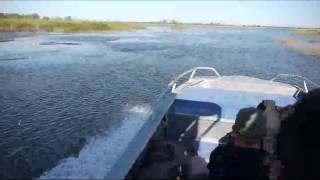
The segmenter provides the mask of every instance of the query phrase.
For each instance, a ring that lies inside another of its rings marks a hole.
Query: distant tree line
[[[163,19],[165,20],[160,21],[160,23],[169,24],[178,24],[179,22],[175,20],[169,20]]]
[[[12,13],[0,13],[0,18],[26,18],[39,19],[40,17],[37,13],[29,14],[24,14],[20,15],[22,14]]]
[[[0,13],[0,18],[24,18],[37,19],[41,19],[39,14],[35,13],[29,14],[25,14],[9,13]],[[54,20],[72,20],[72,17],[71,16],[67,16],[63,18],[57,17],[50,18],[45,16],[43,16],[42,19],[47,20],[53,19]]]

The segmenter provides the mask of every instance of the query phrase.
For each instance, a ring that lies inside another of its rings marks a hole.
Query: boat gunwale
[[[301,93],[299,92],[303,92],[307,93],[308,92],[308,88],[307,83],[310,84],[315,87],[320,87],[320,85],[310,80],[309,79],[299,75],[285,74],[278,74],[272,78],[270,79],[262,79],[254,77],[248,76],[239,75],[225,76],[221,76],[219,72],[213,67],[195,67],[193,68],[188,70],[178,75],[174,80],[170,82],[168,86],[171,87],[171,92],[174,94],[178,94],[180,89],[180,91],[187,86],[183,85],[187,85],[193,80],[201,78],[204,79],[213,79],[227,77],[246,77],[254,79],[261,80],[261,82],[265,81],[265,83],[278,83],[275,85],[280,85],[285,86],[292,87],[296,88],[297,91],[292,96],[296,96]],[[287,82],[280,81],[282,76],[282,78],[296,78],[302,80],[303,86],[303,87]],[[213,72],[215,74],[212,76],[195,76],[196,72],[200,70],[209,70]],[[182,80],[185,76],[189,76],[186,82],[182,83],[181,85],[177,85],[178,81]]]

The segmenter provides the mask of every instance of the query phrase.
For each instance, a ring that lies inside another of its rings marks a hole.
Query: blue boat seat
[[[171,107],[169,112],[175,114],[187,115],[196,116],[215,116],[220,115],[224,119],[229,119],[234,120],[239,110],[243,108],[256,107],[263,100],[274,100],[278,106],[284,106],[295,103],[296,99],[292,96],[288,96],[272,94],[262,93],[253,93],[237,91],[224,90],[201,88],[190,88],[185,91],[181,94],[177,96],[175,101]]]

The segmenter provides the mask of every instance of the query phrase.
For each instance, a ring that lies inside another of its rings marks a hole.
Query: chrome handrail
[[[172,87],[171,90],[172,93],[175,93],[176,88],[177,84],[177,81],[181,79],[187,75],[190,74],[189,78],[188,78],[187,82],[191,80],[195,77],[195,73],[199,70],[209,70],[213,72],[214,72],[214,76],[218,77],[222,77],[221,76],[215,68],[211,67],[195,67],[180,74],[172,81],[169,84],[170,87]]]
[[[270,80],[270,81],[275,82],[276,82],[276,80],[282,77],[287,78],[297,78],[303,80],[303,87],[301,87],[297,85],[291,84],[287,82],[284,83],[286,83],[296,87],[300,90],[301,90],[306,93],[308,93],[308,88],[307,84],[310,84],[319,89],[320,85],[304,77],[299,75],[287,74],[279,74],[277,75],[271,79]],[[278,80],[277,82],[283,82],[279,80]]]

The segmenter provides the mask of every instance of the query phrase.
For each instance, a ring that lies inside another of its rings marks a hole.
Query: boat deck
[[[207,77],[194,77],[184,84],[180,86],[176,89],[177,94],[182,93],[185,89],[194,88],[199,88],[216,89],[234,91],[251,93],[255,93],[272,94],[277,95],[292,96],[297,93],[298,89],[290,85],[278,82],[268,80],[264,80],[251,77],[243,76],[223,76],[219,77],[213,76]]]

